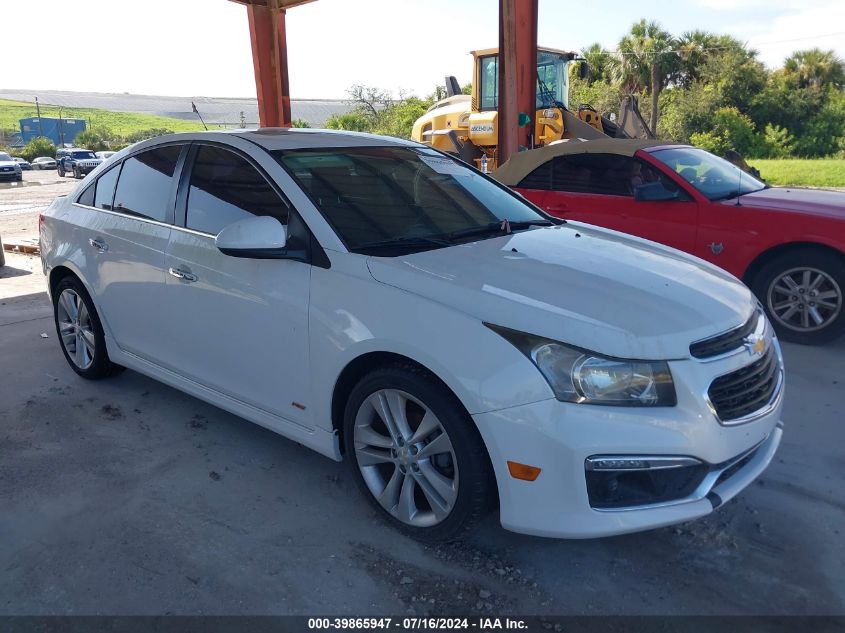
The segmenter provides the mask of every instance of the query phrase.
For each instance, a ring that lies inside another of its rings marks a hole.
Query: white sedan
[[[492,179],[429,147],[392,138],[315,130],[263,130],[169,135],[133,145],[97,168],[70,196],[59,198],[40,218],[41,253],[62,350],[73,371],[86,378],[104,378],[126,366],[232,412],[350,466],[363,493],[387,520],[420,539],[454,538],[496,504],[504,528],[555,537],[596,537],[653,528],[704,516],[748,485],[768,465],[780,442],[784,368],[778,342],[750,291],[731,275],[678,251],[608,230],[553,219]]]

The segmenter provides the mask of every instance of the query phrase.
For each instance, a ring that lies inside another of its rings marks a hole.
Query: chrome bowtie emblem
[[[711,251],[715,254],[720,254],[724,249],[723,243],[716,243],[714,242],[708,245]]]
[[[751,334],[743,339],[743,343],[750,355],[761,354],[765,348],[766,344],[765,338],[762,337],[756,334]]]

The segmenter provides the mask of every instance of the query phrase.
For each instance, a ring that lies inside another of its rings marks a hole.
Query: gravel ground
[[[383,524],[360,497],[343,464],[337,464],[277,435],[133,372],[100,382],[83,381],[70,370],[59,350],[37,258],[12,253],[0,275],[0,345],[4,366],[0,393],[0,614],[473,614],[845,614],[845,488],[844,484],[845,338],[823,349],[785,345],[787,369],[786,430],[780,452],[761,479],[717,512],[696,522],[639,534],[589,541],[546,540],[504,532],[492,514],[466,542],[428,547],[408,539]],[[67,182],[0,191],[0,233],[34,234],[37,210],[8,210],[15,204],[35,206],[72,186]]]

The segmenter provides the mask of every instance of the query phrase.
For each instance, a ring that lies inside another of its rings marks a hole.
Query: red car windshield
[[[650,155],[663,163],[712,201],[732,198],[766,188],[765,184],[748,173],[741,170],[733,164],[706,151],[694,148],[672,148],[652,151]]]

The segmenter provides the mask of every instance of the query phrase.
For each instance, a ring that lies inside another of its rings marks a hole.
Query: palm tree
[[[590,69],[590,75],[587,82],[592,83],[596,81],[602,81],[609,82],[611,78],[611,74],[610,70],[612,63],[612,55],[601,47],[600,43],[595,43],[582,50],[582,55],[587,62]]]
[[[823,51],[817,47],[809,50],[797,51],[785,60],[784,69],[787,75],[791,75],[796,80],[799,87],[804,88],[811,87],[817,89],[831,85],[838,87],[845,85],[845,63],[831,50]]]
[[[711,55],[718,50],[718,36],[712,33],[700,30],[686,31],[678,38],[677,47],[679,59],[679,82],[688,88],[692,83],[700,78],[700,71],[702,66]]]
[[[650,124],[652,131],[656,130],[658,115],[658,96],[678,68],[679,59],[676,49],[679,43],[656,22],[643,19],[632,26],[630,32],[620,40],[617,50],[615,69],[616,78],[629,93],[641,92],[648,86],[651,98]]]

